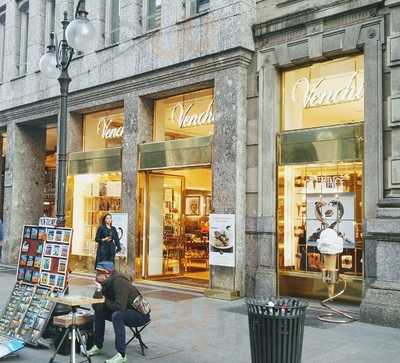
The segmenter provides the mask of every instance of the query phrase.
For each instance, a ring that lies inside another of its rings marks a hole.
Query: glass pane
[[[118,0],[112,0],[111,7],[111,43],[113,44],[119,42],[120,22],[120,1]]]
[[[213,135],[214,130],[213,89],[203,90],[157,100],[155,104],[155,116],[154,141],[162,141]]]
[[[97,243],[94,241],[97,229],[103,217],[106,213],[121,212],[121,173],[109,173],[107,174],[91,174],[77,175],[73,177],[69,177],[71,185],[70,192],[72,195],[72,214],[70,221],[74,229],[72,249],[72,263],[74,271],[93,271],[97,247]]]
[[[283,72],[282,78],[283,84],[282,111],[282,130],[291,130],[357,122],[362,122],[364,118],[364,55],[357,55],[318,63],[305,67]]]
[[[147,5],[147,30],[159,28],[161,25],[161,0],[148,0]]]
[[[97,112],[84,115],[83,124],[84,133],[83,142],[83,151],[88,151],[122,146],[122,142],[124,119],[124,112],[122,108]]]

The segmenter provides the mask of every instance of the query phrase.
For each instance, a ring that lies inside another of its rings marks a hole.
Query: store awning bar
[[[108,172],[116,172],[121,171],[121,148],[110,148],[108,149],[103,149],[94,151],[82,152],[71,153],[69,156],[69,162],[68,175],[89,174]]]
[[[278,136],[279,152],[278,158],[280,165],[287,165],[301,163],[318,163],[359,161],[363,159],[363,148],[364,144],[363,129],[363,124],[358,123],[354,124],[297,131],[291,131],[283,133]]]
[[[211,136],[200,137],[145,144],[139,145],[139,170],[148,170],[170,168],[176,168],[194,166],[207,165],[211,164],[212,152],[211,153],[212,138]]]

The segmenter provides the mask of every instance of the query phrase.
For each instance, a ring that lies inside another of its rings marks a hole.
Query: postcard
[[[55,241],[60,242],[64,241],[63,240],[63,231],[59,229],[56,229],[55,236]]]
[[[26,266],[27,264],[28,256],[26,255],[21,255],[20,257],[20,261],[19,265],[22,266]]]
[[[57,277],[57,281],[56,286],[60,288],[64,288],[64,284],[65,278],[63,275],[58,275]]]
[[[27,265],[27,267],[33,267],[34,263],[34,256],[28,256]]]
[[[31,227],[25,227],[24,230],[24,238],[28,238],[27,239],[31,238]]]
[[[38,233],[38,239],[41,240],[46,240],[47,237],[46,230],[45,228],[39,228]]]
[[[48,285],[53,286],[57,285],[56,284],[56,275],[54,274],[50,274],[49,276],[49,280]]]
[[[49,281],[49,274],[47,273],[43,273],[42,271],[41,282],[42,284],[47,285],[48,285]]]
[[[61,248],[61,257],[68,258],[68,252],[69,246],[67,245],[63,245]]]
[[[30,245],[30,242],[26,240],[24,240],[22,244],[21,251],[21,252],[26,253],[28,253]]]
[[[55,257],[59,257],[61,253],[61,246],[56,244],[55,243],[52,247],[52,249],[51,256]]]
[[[45,257],[43,257],[42,262],[42,270],[46,270],[49,271],[51,267],[51,258]]]
[[[38,230],[37,228],[33,228],[32,226],[31,233],[31,239],[35,239],[34,240],[38,239]]]
[[[67,269],[67,261],[62,259],[60,259],[58,265],[58,272],[61,273],[65,273]]]
[[[63,233],[63,240],[65,243],[69,243],[70,241],[71,234],[71,230],[64,230]]]
[[[48,228],[47,231],[47,241],[55,241],[55,229],[51,228]]]
[[[45,250],[44,255],[49,256],[53,255],[52,254],[52,246],[54,245],[50,244],[46,244],[45,246]]]
[[[40,241],[42,242],[39,242],[36,249],[36,253],[37,255],[41,255],[43,252],[43,250],[44,242]]]

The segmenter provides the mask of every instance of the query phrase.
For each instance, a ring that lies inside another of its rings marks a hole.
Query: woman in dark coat
[[[105,261],[109,261],[115,264],[115,254],[121,251],[120,241],[118,235],[116,228],[112,224],[112,217],[109,213],[104,216],[102,220],[102,224],[98,228],[95,240],[98,244],[95,264],[95,268],[99,262]]]

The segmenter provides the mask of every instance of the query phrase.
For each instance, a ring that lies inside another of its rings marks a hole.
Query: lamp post
[[[41,58],[39,64],[40,70],[47,78],[58,79],[60,87],[60,110],[58,120],[58,127],[57,136],[58,140],[57,151],[57,170],[56,203],[56,211],[57,223],[60,227],[65,225],[65,199],[67,172],[67,125],[68,113],[67,108],[69,89],[69,85],[71,81],[68,71],[75,50],[82,51],[87,51],[93,41],[95,30],[93,26],[89,21],[87,17],[88,13],[85,9],[85,0],[80,0],[77,5],[74,20],[69,21],[67,12],[64,12],[64,16],[61,22],[63,31],[62,38],[57,45],[54,32],[50,33],[50,43],[47,47],[47,51]]]

